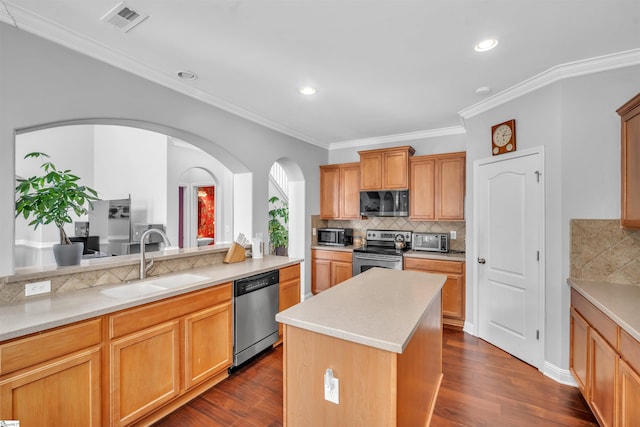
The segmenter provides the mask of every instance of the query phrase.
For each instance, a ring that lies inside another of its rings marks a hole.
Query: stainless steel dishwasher
[[[279,306],[279,271],[275,270],[234,281],[234,369],[262,351],[272,346],[278,340],[278,324],[275,319]]]

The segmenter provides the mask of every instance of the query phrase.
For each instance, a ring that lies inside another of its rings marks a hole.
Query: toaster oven
[[[419,251],[444,252],[449,252],[449,241],[450,237],[448,233],[426,233],[414,232],[412,238],[412,249]]]

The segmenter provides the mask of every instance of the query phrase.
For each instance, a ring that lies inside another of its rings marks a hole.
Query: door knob
[[[479,264],[485,264],[486,262],[487,261],[483,258],[478,257],[477,260]]]

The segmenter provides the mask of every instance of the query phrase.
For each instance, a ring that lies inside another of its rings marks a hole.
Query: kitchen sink
[[[166,288],[147,283],[134,283],[136,284],[125,285],[111,288],[100,291],[103,294],[115,298],[125,299],[130,298],[139,298],[167,291],[168,289]]]
[[[206,276],[188,273],[175,275],[147,280],[144,283],[150,284],[168,289],[175,289],[195,284],[196,283],[208,280],[210,279]]]

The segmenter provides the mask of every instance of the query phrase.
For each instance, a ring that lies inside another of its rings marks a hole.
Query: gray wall
[[[88,119],[108,119],[121,124],[129,124],[173,136],[198,146],[215,157],[234,173],[253,172],[253,197],[253,232],[267,232],[268,171],[272,163],[280,158],[287,158],[298,164],[304,175],[307,196],[305,203],[306,216],[305,229],[310,230],[310,214],[319,212],[319,165],[327,163],[328,155],[326,150],[282,134],[123,71],[0,22],[0,151],[0,265],[0,276],[13,274],[14,132],[55,122]],[[306,247],[310,247],[310,232],[305,232]]]

